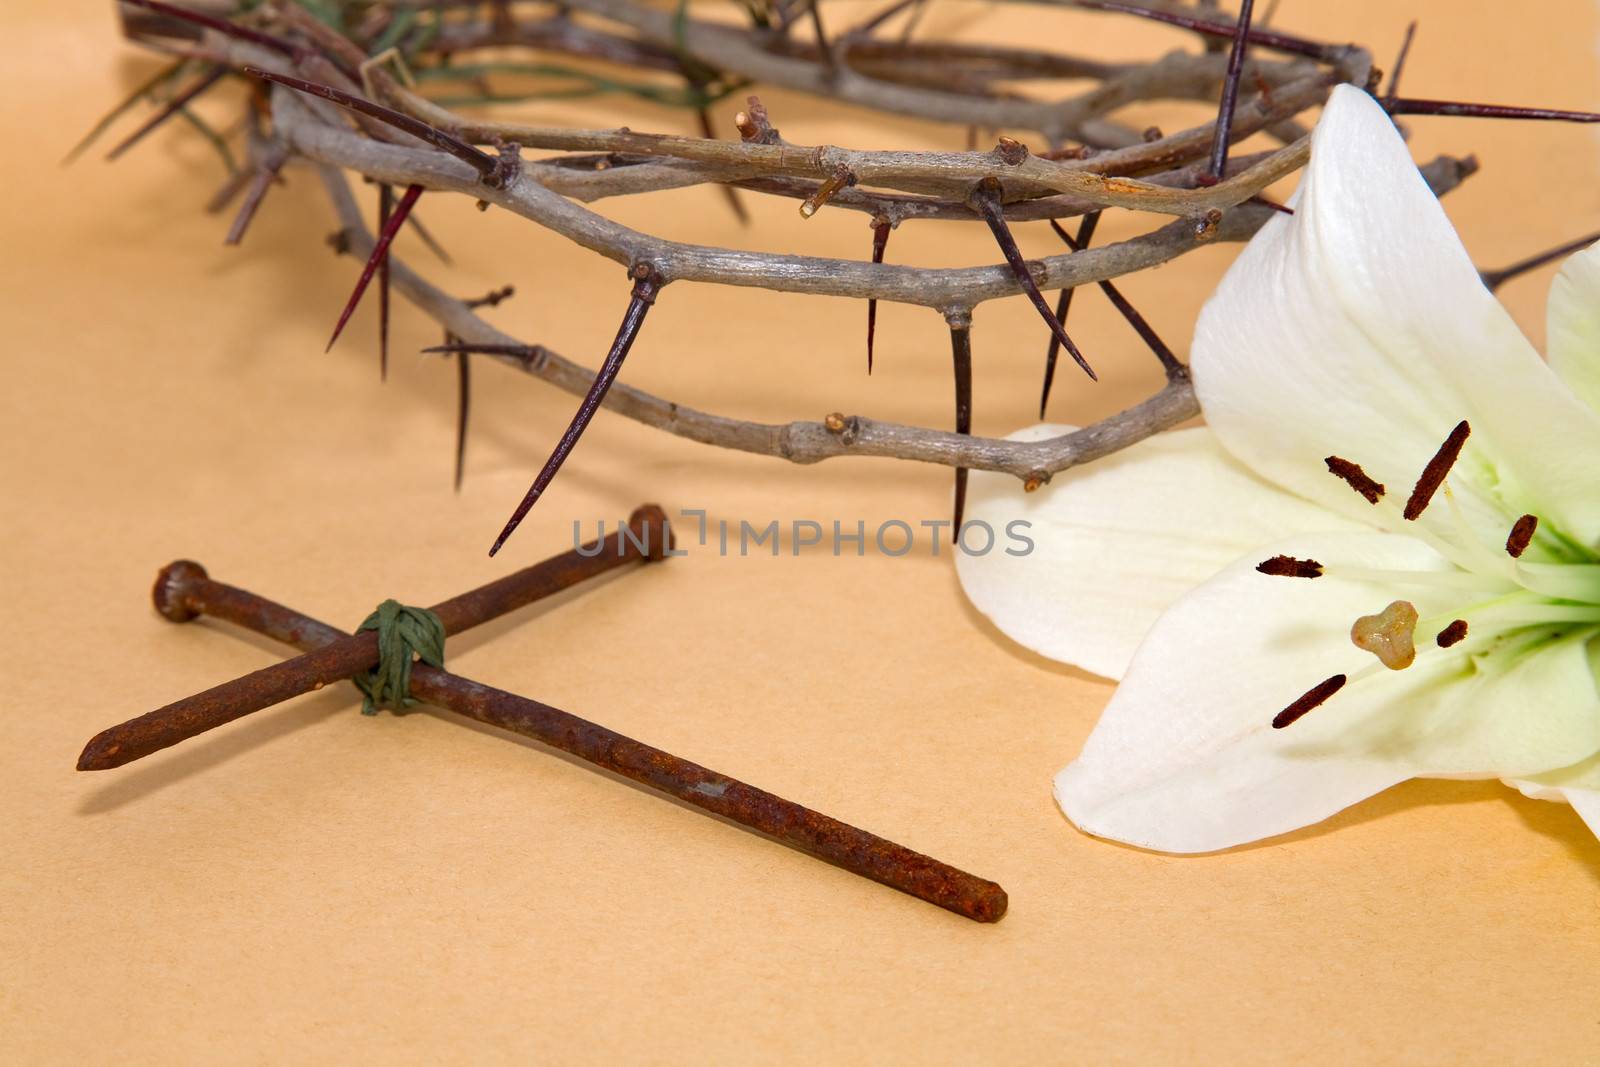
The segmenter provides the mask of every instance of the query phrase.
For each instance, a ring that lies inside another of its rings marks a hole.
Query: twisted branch
[[[1215,99],[1229,59],[1224,51],[1175,52],[1147,64],[1125,64],[965,42],[894,42],[857,29],[823,45],[789,39],[786,24],[743,28],[678,16],[629,0],[567,0],[554,14],[513,18],[510,5],[496,5],[497,17],[442,20],[433,37],[408,54],[413,66],[510,46],[616,63],[700,85],[737,76],[889,112],[980,126],[1037,131],[1047,143],[1038,154],[1005,137],[992,152],[880,151],[789,144],[754,107],[740,119],[742,140],[524,125],[456,114],[400,81],[359,42],[319,22],[289,0],[272,0],[242,34],[214,26],[174,37],[170,24],[140,23],[142,35],[162,30],[166,51],[239,70],[248,66],[323,84],[411,116],[410,132],[377,111],[357,116],[278,86],[269,93],[271,135],[252,139],[252,159],[275,174],[286,156],[315,164],[338,215],[347,251],[366,257],[375,245],[344,175],[347,170],[382,184],[464,194],[497,206],[665,284],[689,281],[913,304],[962,322],[978,304],[1033,289],[1068,289],[1156,266],[1212,240],[1244,241],[1271,217],[1272,206],[1253,202],[1266,187],[1304,165],[1309,145],[1297,118],[1342,81],[1367,84],[1373,74],[1367,51],[1251,32],[1258,46],[1296,53],[1287,59],[1249,58],[1242,63],[1245,93],[1232,114],[1232,141],[1263,130],[1289,140],[1282,148],[1233,158],[1218,181],[1206,170],[1216,122],[1165,136],[1137,133],[1107,117],[1128,102],[1156,99]],[[602,199],[707,183],[867,213],[878,227],[929,219],[981,222],[972,194],[983,183],[990,222],[1057,219],[1118,207],[1171,219],[1129,240],[1019,263],[940,268],[745,251],[670,241],[618,224],[584,205]],[[1006,442],[834,413],[822,421],[764,424],[698,411],[619,383],[603,398],[606,409],[689,440],[807,464],[839,456],[876,456],[1011,473],[1033,486],[1064,469],[1105,456],[1198,414],[1185,369],[1173,365],[1166,386],[1142,402],[1091,427],[1043,442]],[[590,393],[595,373],[545,348],[513,339],[391,255],[389,283],[460,342],[577,396]],[[1087,78],[1099,84],[1075,96],[1040,101],[1000,87],[1004,83]],[[1443,157],[1424,169],[1436,193],[1450,190],[1474,165]],[[472,13],[479,4],[393,1],[366,7],[391,19],[420,7]],[[1167,0],[1134,8],[1192,20],[1196,9]],[[483,152],[439,150],[452,140],[499,150],[492,174]],[[1085,9],[1125,10],[1135,5],[1066,0]],[[574,20],[567,10],[584,13],[623,31]],[[516,148],[557,153],[519,163]]]

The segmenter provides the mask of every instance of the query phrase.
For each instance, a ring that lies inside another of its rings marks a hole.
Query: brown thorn
[[[501,344],[465,342],[458,339],[441,345],[428,347],[421,350],[424,354],[454,354],[462,352],[507,357],[520,360],[531,368],[538,369],[548,358],[549,352],[543,345]]]
[[[507,284],[480,297],[467,299],[462,302],[469,308],[475,309],[486,306],[494,307],[515,295],[515,289],[513,285]]]
[[[950,319],[950,328],[955,389],[955,430],[957,434],[968,435],[971,431],[972,394],[972,355],[970,333],[970,318],[964,314]],[[967,468],[958,467],[955,471],[955,485],[953,519],[953,536],[959,539],[964,513],[968,476]]]
[[[1049,337],[1039,410],[1039,419],[1044,420],[1055,373],[1060,347],[1060,340],[1052,330]],[[1080,221],[1076,239],[1068,238],[1063,228],[1051,221],[1057,231],[1074,251],[1088,247],[1102,213],[1098,210],[1086,213]],[[1069,286],[1060,291],[1055,311],[1056,318],[1064,328],[1077,287]]]
[[[1600,238],[1600,233],[1593,233],[1524,259],[1499,270],[1481,272],[1480,277],[1485,285],[1492,293],[1509,280],[1588,247]]]
[[[470,404],[470,354],[466,351],[456,351],[455,355],[458,369],[458,400],[454,476],[454,490],[459,494],[464,480],[464,463]],[[447,332],[444,339],[447,345],[459,342],[459,338]]]
[[[1169,381],[1180,379],[1187,374],[1187,368],[1115,285],[1108,280],[1102,280],[1096,283],[1113,305],[1157,357]],[[1074,240],[1055,220],[1050,219],[1050,225],[1066,244],[1075,251],[1081,251],[1087,242]]]
[[[1292,724],[1311,711],[1323,704],[1341,689],[1347,683],[1347,675],[1337,674],[1322,682],[1298,698],[1276,715],[1271,724],[1274,729],[1282,729]]]
[[[1419,115],[1562,121],[1585,123],[1600,123],[1600,113],[1533,107],[1526,107],[1406,98],[1384,100],[1386,110],[1392,115]]]
[[[407,224],[428,249],[445,265],[453,265],[453,259],[425,224],[417,213],[413,212],[407,219]]]
[[[812,23],[817,47],[822,61],[825,77],[832,79],[838,75],[838,61],[830,44],[822,22],[819,0],[809,0],[808,5],[810,19]]]
[[[1414,521],[1420,517],[1450,472],[1471,432],[1469,422],[1463,420],[1456,425],[1422,472],[1403,510],[1403,517],[1409,521]]]
[[[1246,52],[1254,0],[1242,0],[1235,34],[1232,43],[1215,127],[1210,159],[1210,175],[1220,181],[1225,173],[1232,126],[1237,100],[1239,81]]]
[[[190,61],[188,58],[182,58],[157,70],[154,74],[124,97],[95,123],[61,160],[62,167],[70,165],[95,143],[120,116],[165,83],[181,74]]]
[[[380,381],[387,381],[388,332],[390,307],[390,267],[389,256],[386,249],[378,264],[379,286]],[[392,186],[381,181],[378,185],[379,200],[377,232],[382,233],[386,231],[394,207]]]
[[[1400,81],[1418,25],[1417,20],[1412,20],[1408,25],[1390,76],[1388,90],[1382,102],[1386,110],[1391,110],[1397,97]]]
[[[631,270],[634,282],[629,304],[616,337],[588,392],[581,402],[570,423],[490,549],[489,555],[494,556],[541,496],[583,434],[616,378],[663,283],[660,276],[649,264],[638,263]]]
[[[208,214],[217,214],[239,197],[253,181],[259,170],[259,165],[242,167],[227,176],[202,209]]]
[[[280,145],[274,145],[260,163],[255,174],[251,180],[245,196],[225,238],[224,245],[239,245],[246,230],[252,221],[265,195],[276,180],[288,157],[288,151]]]
[[[227,36],[261,45],[291,58],[298,56],[301,50],[293,44],[275,36],[209,14],[154,0],[120,0],[123,3],[214,30]]]
[[[1176,26],[1209,36],[1232,38],[1238,33],[1236,24],[1197,17],[1145,7],[1120,0],[1073,0],[1075,6],[1102,11],[1128,14]],[[1330,46],[1294,36],[1261,29],[1250,29],[1246,36],[1250,44],[1319,59],[1331,59],[1343,51],[1337,46]]]
[[[845,32],[841,40],[848,40],[866,37],[877,29],[885,22],[914,4],[920,3],[922,0],[898,0]]]
[[[749,214],[740,197],[737,189],[730,185],[719,183],[719,187],[726,202],[740,224],[747,227],[750,221]],[[703,137],[709,140],[718,139],[715,131],[711,114],[705,107],[696,109],[697,120]]]
[[[889,220],[879,217],[873,220],[872,263],[879,264],[883,263],[887,243],[892,226]],[[877,298],[868,298],[866,342],[868,375],[871,375],[873,369],[875,326],[877,310]]]
[[[969,203],[988,224],[1012,273],[1049,328],[1091,380],[1098,380],[1096,373],[1063,328],[1042,295],[1004,217],[1001,201],[1001,188],[998,179],[988,177],[979,182],[969,197]]]
[[[331,350],[354,311],[379,265],[385,261],[391,244],[399,229],[422,193],[422,185],[413,184],[408,187],[378,236],[354,288],[339,318],[325,350]]]
[[[334,87],[245,65],[244,73],[323,99],[382,121],[457,157],[475,168],[486,185],[504,186],[510,177],[503,173],[502,161],[509,160],[514,154],[508,152],[497,159],[460,139],[402,112],[380,105]]]
[[[1376,505],[1385,493],[1385,485],[1367,476],[1360,465],[1337,456],[1329,456],[1324,460],[1329,472],[1342,480],[1370,503]]]
[[[182,110],[191,102],[213,86],[230,71],[228,67],[221,65],[212,67],[206,74],[170,100],[153,116],[109,151],[105,157],[106,161],[114,161],[153,131]]]

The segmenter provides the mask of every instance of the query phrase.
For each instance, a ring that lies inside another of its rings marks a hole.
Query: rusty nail
[[[564,711],[420,663],[413,666],[410,691],[417,698],[472,719],[534,739],[714,815],[725,818],[837,866],[976,921],[997,922],[1006,912],[1009,898],[1001,886],[826,815],[648,745]],[[173,621],[186,621],[204,613],[308,651],[298,661],[361,639],[244,590],[212,581],[200,565],[182,560],[164,569],[154,592],[159,611]],[[491,586],[436,608],[473,598],[504,602],[512,591]],[[656,508],[645,522],[666,521]]]
[[[102,731],[88,742],[79,758],[77,770],[102,770],[120,766],[325,684],[371,669],[378,661],[376,634],[370,631],[328,643],[319,641],[316,651],[249,674]],[[627,536],[619,530],[608,553],[605,541],[595,541],[524,569],[432,607],[449,634],[456,634],[635,560],[660,560],[671,547],[671,529],[661,508],[646,504],[630,516]],[[189,600],[188,590],[206,578],[198,564],[180,560],[160,571],[153,593],[156,610],[171,622],[186,622],[203,610]],[[299,643],[289,610],[235,590],[251,607],[227,618],[293,644]],[[211,582],[213,597],[224,598],[229,588]],[[205,610],[223,614],[215,601]]]

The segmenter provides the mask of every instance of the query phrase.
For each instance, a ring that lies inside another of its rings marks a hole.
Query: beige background
[[[1008,646],[964,604],[947,558],[720,557],[705,551],[583,591],[452,643],[462,673],[549,701],[999,880],[1013,903],[1001,925],[975,925],[444,714],[363,719],[345,686],[277,708],[131,767],[87,776],[71,770],[80,744],[101,727],[275,660],[279,649],[209,624],[168,626],[149,609],[148,582],[174,556],[331,621],[352,625],[386,595],[427,604],[569,545],[571,518],[615,518],[647,498],[729,519],[914,520],[946,513],[949,474],[939,469],[844,459],[811,468],[705,450],[603,415],[533,518],[494,562],[483,551],[571,410],[572,399],[499,367],[483,367],[465,491],[450,493],[453,369],[411,354],[437,336],[414,312],[397,314],[391,382],[378,385],[371,300],[331,356],[321,346],[357,269],[322,246],[332,217],[310,173],[271,195],[242,250],[220,246],[227,221],[199,210],[221,176],[210,150],[181,128],[165,131],[117,165],[56,166],[70,142],[153,65],[116,36],[108,3],[11,2],[0,88],[3,159],[3,593],[8,612],[0,887],[0,1051],[9,1062],[566,1061],[616,1056],[651,1062],[1065,1060],[1104,1062],[1306,1060],[1593,1062],[1600,1058],[1600,849],[1568,808],[1526,801],[1491,783],[1411,783],[1310,831],[1218,857],[1176,860],[1097,842],[1075,833],[1050,802],[1049,777],[1078,750],[1110,688]],[[946,337],[930,312],[884,307],[876,376],[863,375],[861,305],[684,284],[666,291],[624,376],[683,402],[765,419],[814,418],[835,409],[943,425],[950,412]],[[1385,67],[1409,17],[1423,21],[1406,86],[1415,95],[1600,107],[1594,10],[1586,0],[1527,5],[1287,1],[1282,26],[1374,44]],[[494,320],[592,365],[615,330],[628,287],[619,269],[506,215],[437,196],[421,212],[458,258],[445,269],[406,237],[403,256],[460,294],[518,286]],[[1427,119],[1414,121],[1418,153],[1478,151],[1485,169],[1448,203],[1479,263],[1495,265],[1594,227],[1600,212],[1596,142],[1585,127]],[[602,206],[612,216],[675,238],[864,257],[870,236],[861,215],[827,211],[803,224],[790,203],[757,205],[757,227],[741,232],[710,189]],[[1030,422],[1045,336],[1020,299],[978,313],[976,429],[1000,434]],[[1181,39],[1122,19],[944,3],[928,25],[1131,56]],[[1064,372],[1052,416],[1082,422],[1118,408],[1154,384],[1153,363],[1095,293],[1077,303],[1075,332],[1105,374],[1098,388]],[[957,147],[965,133],[766,92],[776,123],[795,141]],[[1198,304],[1234,251],[1218,248],[1127,283],[1131,295],[1181,351]],[[932,223],[897,232],[890,259],[955,265],[998,259],[979,227]],[[523,111],[555,121],[686,130],[685,115],[623,100]],[[1547,272],[1508,286],[1505,298],[1540,341]],[[1168,106],[1134,115],[1175,129],[1201,112]],[[1028,227],[1024,249],[1049,251],[1050,235]],[[1123,216],[1109,236],[1149,224]]]

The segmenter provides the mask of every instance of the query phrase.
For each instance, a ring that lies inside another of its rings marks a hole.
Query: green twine
[[[374,629],[378,635],[379,662],[372,671],[351,678],[364,695],[362,715],[375,715],[380,708],[386,707],[397,714],[419,703],[408,693],[413,656],[434,667],[444,667],[445,629],[439,617],[427,609],[407,606],[388,598],[358,627],[357,633]]]

